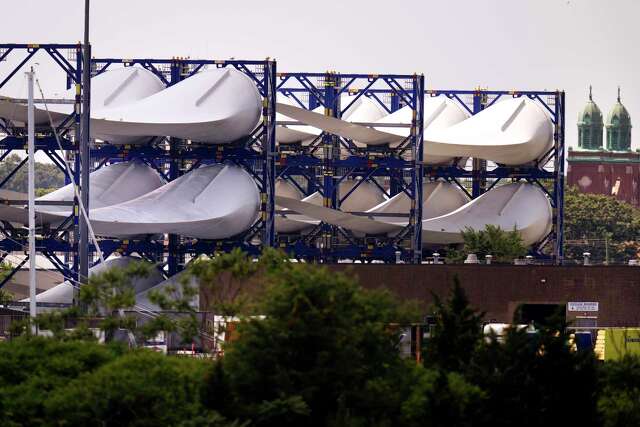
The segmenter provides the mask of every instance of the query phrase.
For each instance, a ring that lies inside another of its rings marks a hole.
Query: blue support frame
[[[100,244],[105,256],[118,252],[126,254],[135,252],[154,261],[167,261],[169,275],[179,271],[185,255],[212,254],[238,247],[258,256],[263,246],[273,246],[275,241],[274,225],[275,159],[275,114],[276,64],[274,60],[195,60],[182,58],[160,59],[134,59],[107,58],[92,60],[92,76],[98,75],[116,64],[127,66],[141,66],[152,71],[168,86],[187,78],[209,66],[220,67],[232,66],[248,75],[255,83],[263,98],[262,122],[250,137],[226,146],[203,146],[172,144],[177,147],[167,151],[158,144],[158,138],[146,145],[133,147],[106,145],[95,147],[91,150],[92,164],[98,168],[107,163],[138,158],[155,167],[169,180],[177,178],[186,164],[192,168],[204,163],[233,162],[247,169],[255,178],[261,194],[260,220],[247,232],[234,238],[217,241],[201,241],[171,236],[167,245],[163,241],[103,239]],[[67,87],[77,87],[74,112],[59,130],[63,147],[73,158],[75,181],[79,181],[79,168],[78,144],[68,135],[72,129],[79,134],[81,104],[82,46],[78,44],[0,44],[0,61],[6,58],[14,51],[26,51],[26,56],[6,77],[0,76],[0,87],[12,78],[40,50],[46,51],[65,72]],[[78,220],[76,199],[72,217],[56,230],[50,230],[38,239],[38,251],[48,258],[66,278],[76,280],[78,262],[77,244],[65,237],[73,229],[77,234]],[[24,129],[10,128],[1,122],[2,131],[9,135],[0,141],[0,149],[8,150],[0,156],[0,162],[13,150],[23,150],[27,142]],[[57,166],[63,167],[62,160],[56,152],[58,148],[54,135],[43,129],[36,138],[36,148],[46,153]],[[23,251],[27,244],[23,234],[4,223],[3,229],[9,237],[0,242],[0,249],[8,252]],[[75,52],[75,64],[60,52],[69,49]],[[65,261],[61,261],[57,254],[65,254]],[[257,236],[261,243],[257,245],[252,239]],[[9,281],[9,276],[0,286]]]
[[[565,91],[511,91],[476,89],[474,90],[427,90],[427,96],[444,96],[457,101],[471,114],[475,114],[492,105],[502,97],[526,97],[537,102],[549,115],[554,126],[554,143],[552,148],[537,165],[530,167],[499,165],[488,171],[486,162],[475,164],[471,171],[458,167],[443,168],[427,167],[425,172],[433,177],[443,177],[457,182],[459,178],[470,178],[472,182],[472,197],[476,197],[506,179],[517,180],[526,180],[539,186],[550,199],[554,214],[553,228],[549,234],[534,250],[533,254],[540,258],[550,258],[557,264],[561,264],[564,257],[563,247],[564,235],[563,213],[564,208],[565,138]],[[472,100],[471,105],[462,98],[469,96]],[[546,249],[551,244],[551,250]],[[489,186],[485,187],[490,182]]]
[[[174,274],[183,268],[185,255],[212,254],[238,247],[257,256],[265,246],[273,246],[275,242],[274,224],[275,162],[275,100],[276,62],[268,58],[264,60],[205,60],[178,58],[167,59],[136,59],[102,58],[92,60],[93,75],[98,75],[116,64],[127,66],[141,66],[154,72],[168,87],[209,67],[233,67],[249,76],[255,83],[263,99],[261,123],[251,136],[229,145],[186,145],[175,139],[169,143],[170,149],[166,150],[164,145],[168,142],[157,138],[142,146],[115,146],[107,144],[93,149],[91,156],[101,165],[107,162],[120,161],[138,158],[157,169],[169,181],[181,176],[183,166],[192,168],[207,163],[232,162],[245,168],[254,178],[260,190],[260,218],[249,231],[233,238],[213,241],[198,241],[171,235],[166,246],[160,242],[104,240],[101,244],[111,250],[126,253],[136,252],[147,254],[151,258],[164,260],[168,267],[167,274]],[[259,237],[259,245],[252,241]]]
[[[470,114],[476,114],[495,103],[498,99],[505,96],[516,97],[524,96],[537,102],[548,112],[554,125],[554,146],[537,166],[515,166],[498,165],[488,170],[486,161],[476,160],[471,167],[424,165],[420,175],[426,179],[442,178],[458,184],[470,197],[474,198],[489,190],[503,180],[525,180],[538,185],[549,196],[554,212],[553,230],[533,252],[540,258],[551,258],[559,265],[563,259],[563,248],[564,228],[563,219],[564,201],[565,93],[561,91],[499,91],[480,89],[473,90],[424,90],[424,96],[445,96],[456,101]],[[372,87],[364,91],[365,95],[379,101],[387,95],[391,100],[387,111],[391,112],[407,104],[395,89]],[[306,92],[309,100],[317,98],[317,92],[309,88],[309,77],[301,87],[291,88],[281,84],[279,90],[283,95],[300,100]],[[292,157],[285,157],[285,166],[280,175],[291,175],[293,161]],[[313,104],[308,104],[298,101],[304,108],[311,108]],[[470,188],[464,185],[463,180],[470,181]],[[306,76],[316,77],[320,74],[307,73]],[[416,228],[414,237],[422,231]],[[552,169],[543,167],[553,163]],[[293,252],[300,249],[300,245],[296,245]],[[546,248],[550,243],[551,247],[550,254]],[[382,261],[391,261],[390,256]],[[288,72],[284,78],[291,78]],[[312,160],[308,158],[308,163],[312,164]],[[412,260],[417,263],[417,256]],[[421,185],[419,195],[421,199]]]
[[[7,75],[0,76],[0,88],[17,75],[20,70],[28,64],[38,52],[44,52],[63,70],[68,87],[76,86],[73,112],[57,128],[63,150],[67,153],[78,153],[78,140],[70,137],[70,131],[74,130],[75,135],[79,135],[82,89],[81,85],[82,67],[82,44],[10,44],[2,43],[0,47],[0,61],[4,61],[15,54],[22,54],[22,58],[18,64],[10,69]],[[73,200],[73,215],[55,230],[44,230],[37,241],[37,252],[54,261],[53,265],[66,279],[77,280],[78,252],[74,236],[78,236],[78,199]],[[0,142],[0,150],[4,150],[0,162],[14,151],[26,151],[26,128],[21,128],[0,121],[0,128],[6,135]],[[63,160],[58,154],[59,148],[54,134],[48,126],[37,129],[36,140],[36,151],[42,151],[65,173],[66,181],[70,182]],[[9,223],[3,223],[0,227],[5,237],[0,242],[0,250],[6,253],[13,252],[25,252],[28,245],[24,231],[13,228]],[[73,173],[75,181],[79,182],[79,156],[75,155]],[[0,187],[4,186],[25,162],[22,162],[0,182]],[[12,270],[0,283],[1,288],[25,262],[26,259]],[[65,255],[64,260],[57,257],[61,253]],[[67,57],[62,52],[67,52]]]
[[[150,240],[103,240],[100,246],[106,254],[136,252],[153,260],[166,260],[170,275],[179,270],[186,254],[215,253],[238,247],[257,256],[263,246],[279,246],[298,258],[328,262],[345,258],[394,262],[397,250],[406,262],[420,263],[423,258],[421,236],[423,179],[443,178],[457,183],[474,198],[506,179],[525,180],[537,184],[548,193],[554,209],[554,226],[545,243],[553,243],[552,256],[558,264],[563,258],[563,226],[565,95],[562,91],[424,90],[424,76],[391,74],[383,75],[324,73],[276,73],[276,61],[164,59],[136,59],[104,58],[92,60],[92,74],[98,75],[116,64],[127,66],[141,66],[153,72],[168,86],[209,67],[234,67],[251,77],[263,97],[262,123],[250,137],[233,144],[221,146],[179,146],[167,151],[156,138],[142,146],[121,146],[105,145],[93,148],[91,154],[98,167],[110,162],[139,158],[158,169],[169,180],[177,178],[185,166],[192,168],[204,163],[229,161],[246,168],[255,178],[261,193],[260,219],[249,231],[235,238],[218,241],[202,241],[173,237],[167,243]],[[545,163],[554,163],[552,171],[537,167],[509,167],[501,165],[488,169],[485,164],[477,164],[471,169],[455,166],[425,166],[422,162],[424,96],[441,96],[456,100],[472,115],[504,96],[525,97],[538,101],[549,113],[555,125],[554,147],[545,158]],[[404,191],[412,200],[408,226],[396,236],[367,236],[362,238],[338,227],[322,224],[306,235],[275,235],[275,182],[278,177],[290,180],[308,195],[317,190],[322,193],[325,207],[338,208],[350,194],[340,195],[338,189],[342,180],[357,177],[374,183],[387,182],[389,189],[383,188],[390,196]],[[359,96],[366,96],[377,101],[388,113],[409,105],[415,112],[409,138],[396,148],[378,147],[361,149],[343,138],[323,133],[309,147],[275,148],[275,106],[277,92],[289,97],[305,108],[312,109],[323,105],[326,115],[340,117]],[[74,112],[59,128],[63,148],[73,155],[74,177],[78,183],[80,169],[77,143],[70,135],[72,129],[78,130],[80,120],[82,60],[82,46],[78,44],[0,44],[0,61],[17,52],[25,52],[25,58],[5,76],[0,76],[0,89],[39,51],[45,51],[64,72],[68,87],[77,86]],[[38,250],[53,262],[66,278],[76,279],[78,260],[77,246],[68,235],[78,227],[77,204],[75,199],[73,216],[56,230],[49,230],[38,242]],[[1,162],[12,150],[25,150],[26,138],[24,130],[0,122],[0,127],[7,136],[0,141]],[[36,140],[36,149],[45,152],[57,166],[63,167],[54,135],[43,128]],[[0,251],[24,251],[26,243],[23,233],[4,224],[3,229],[9,238],[0,241]],[[62,55],[64,50],[75,52],[75,62]],[[341,97],[344,93],[353,96],[346,105],[341,105]],[[471,180],[471,188],[467,189],[461,180]],[[261,244],[257,246],[252,240],[259,235]],[[61,262],[57,254],[65,254],[65,260]],[[341,149],[347,158],[340,158]]]
[[[358,177],[375,184],[389,195],[389,191],[379,186],[381,181],[388,182],[392,194],[403,191],[412,199],[412,208],[409,214],[409,225],[395,237],[377,236],[356,237],[350,231],[322,223],[306,235],[278,234],[278,245],[296,258],[327,262],[348,258],[365,261],[378,260],[394,262],[398,251],[406,262],[419,263],[422,258],[421,229],[422,215],[422,146],[424,103],[424,76],[392,74],[380,75],[327,73],[279,73],[278,92],[290,98],[303,108],[312,109],[322,106],[326,115],[339,118],[362,95],[377,101],[388,113],[408,104],[414,112],[410,135],[399,147],[384,147],[358,148],[349,140],[324,132],[308,145],[279,146],[278,177],[295,182],[304,181],[308,182],[306,195],[317,189],[322,194],[324,206],[339,209],[341,204],[354,190],[349,191],[346,195],[339,195],[339,184],[344,180]],[[341,105],[342,95],[349,95],[346,105]],[[341,159],[341,152],[347,156]]]

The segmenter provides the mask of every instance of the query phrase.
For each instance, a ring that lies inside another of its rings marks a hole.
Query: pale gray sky
[[[178,56],[256,59],[276,57],[279,71],[323,71],[328,69],[346,72],[381,73],[424,73],[429,88],[470,89],[479,85],[493,89],[564,89],[567,93],[567,142],[573,146],[576,141],[575,118],[586,100],[589,83],[594,85],[594,98],[606,116],[615,101],[617,84],[622,86],[623,102],[640,128],[640,51],[637,46],[640,41],[640,2],[631,0],[518,0],[364,1],[244,1],[92,0],[92,37],[95,57],[165,57]],[[4,42],[76,42],[82,38],[82,17],[84,0],[5,0],[0,38]],[[636,127],[633,147],[640,148],[640,129]],[[0,73],[9,65],[0,63]]]

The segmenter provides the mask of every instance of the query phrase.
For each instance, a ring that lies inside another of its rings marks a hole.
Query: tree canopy
[[[335,423],[342,425],[349,419],[356,419],[365,425],[370,425],[385,414],[380,413],[390,396],[376,396],[372,393],[362,400],[362,390],[386,386],[381,384],[402,372],[403,364],[397,355],[398,334],[387,326],[411,314],[400,311],[402,306],[387,293],[361,290],[353,278],[332,272],[322,267],[284,262],[269,274],[269,284],[257,308],[264,317],[247,319],[238,327],[238,339],[228,348],[222,363],[225,381],[231,393],[235,415],[257,414],[256,425],[276,426],[295,422],[323,426]]]
[[[537,327],[535,332],[510,327],[503,338],[482,335],[483,314],[474,310],[457,280],[448,296],[440,296],[431,310],[436,322],[424,344],[424,363],[402,358],[399,348],[402,328],[419,321],[425,312],[384,292],[363,290],[349,274],[336,274],[321,266],[292,262],[272,251],[260,263],[238,253],[199,262],[193,272],[221,292],[213,301],[212,308],[232,310],[239,323],[234,339],[226,343],[224,356],[216,359],[187,359],[111,343],[100,345],[90,335],[58,333],[47,339],[28,335],[0,344],[0,415],[3,425],[73,425],[286,426],[510,426],[571,425],[592,426],[634,426],[640,418],[638,359],[630,358],[598,365],[592,352],[573,350],[567,329],[561,318],[552,318]],[[102,276],[86,295],[95,295],[104,303],[89,307],[94,311],[115,310],[129,303],[130,294],[121,290],[127,280],[121,271]],[[218,274],[260,281],[263,291],[241,303],[228,277],[216,285]],[[137,266],[126,274],[141,274],[142,267]],[[130,327],[127,321],[114,327]]]
[[[38,197],[53,190],[64,186],[65,175],[55,164],[51,163],[36,162],[35,167],[35,184]],[[3,188],[9,190],[26,193],[28,184],[27,179],[27,169],[26,164],[19,168]],[[0,163],[0,181],[8,176],[22,160],[17,154],[11,154]]]
[[[591,259],[600,262],[605,261],[607,253],[611,262],[624,262],[640,256],[640,246],[638,242],[640,235],[640,211],[627,203],[619,201],[613,197],[602,195],[581,193],[576,187],[569,187],[565,193],[564,217],[565,235],[565,249],[566,257],[570,259],[582,259],[583,253],[587,252],[591,253]]]
[[[487,224],[484,230],[477,230],[467,227],[462,233],[464,243],[460,250],[450,250],[447,257],[450,262],[463,262],[469,254],[476,254],[479,260],[484,260],[486,255],[493,255],[493,262],[506,263],[512,263],[514,259],[527,255],[528,249],[524,244],[521,237],[517,231],[513,230],[507,231],[498,226]]]

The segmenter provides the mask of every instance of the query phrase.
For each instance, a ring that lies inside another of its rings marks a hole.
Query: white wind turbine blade
[[[101,109],[131,103],[159,92],[165,87],[158,77],[150,71],[139,67],[122,67],[106,71],[92,78],[91,103],[92,113]],[[17,104],[14,98],[6,97],[0,97],[0,117],[12,121],[27,123],[27,105]],[[58,122],[66,118],[73,110],[73,104],[49,104],[48,108],[54,122]],[[35,121],[37,125],[49,124],[49,117],[43,105],[38,103],[35,113]],[[71,100],[75,99],[75,88],[66,91],[62,98]]]
[[[147,194],[126,202],[90,211],[90,219],[96,234],[111,237],[127,237],[151,234],[177,234],[195,238],[216,239],[231,237],[245,231],[257,220],[260,201],[259,191],[252,177],[241,167],[217,164],[198,168]]]
[[[242,72],[228,68],[222,68],[200,72],[160,92],[135,102],[111,108],[104,108],[92,114],[91,129],[93,137],[113,143],[128,143],[133,139],[154,136],[170,136],[202,143],[219,144],[230,143],[251,133],[260,119],[262,99],[253,81]]]
[[[503,164],[514,165],[524,164],[538,159],[548,151],[553,139],[553,126],[548,116],[535,101],[524,98],[516,98],[505,101],[499,102],[462,122],[447,128],[432,132],[425,136],[424,148],[426,153],[438,156],[449,156],[481,158]]]
[[[139,161],[131,161],[112,164],[105,166],[90,174],[90,210],[124,202],[139,197],[164,185],[164,181],[154,169]],[[66,219],[71,213],[72,206],[36,205],[36,224],[41,225],[47,224],[57,225]],[[27,211],[24,206],[0,204],[0,220],[23,224],[28,224]],[[71,183],[44,196],[35,199],[36,201],[53,202],[71,202],[74,198],[74,191]],[[12,193],[4,192],[3,199],[18,200],[12,197]]]

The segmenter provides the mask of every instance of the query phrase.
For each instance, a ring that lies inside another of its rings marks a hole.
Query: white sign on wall
[[[595,312],[599,311],[599,302],[568,302],[567,310],[571,312]]]

